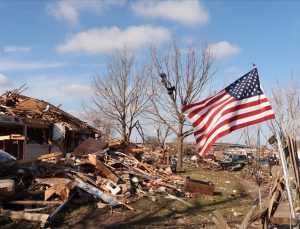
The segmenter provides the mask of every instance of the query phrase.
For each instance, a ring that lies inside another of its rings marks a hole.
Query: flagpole
[[[258,128],[257,137],[257,151],[256,160],[257,162],[256,166],[257,166],[256,170],[257,175],[256,173],[257,178],[256,179],[258,187],[259,197],[259,201],[260,211],[262,211],[262,204],[261,187],[261,159],[260,138],[260,128]]]
[[[287,162],[283,150],[281,139],[278,131],[276,134],[276,136],[278,145],[282,167],[283,172],[284,176],[283,176],[285,183],[290,209],[291,216],[294,221],[298,224],[294,207],[293,202],[293,198],[289,183],[290,178],[289,173],[287,166]]]
[[[290,215],[293,220],[295,220],[295,221],[298,226],[298,218],[297,218],[293,202],[293,198],[291,190],[289,183],[290,178],[286,159],[285,154],[283,150],[282,144],[279,132],[277,130],[276,134],[277,142],[279,150],[280,157],[283,173],[284,174],[283,176],[285,183],[288,199],[290,210]],[[256,65],[253,63],[252,62],[253,68],[254,69],[256,69]],[[276,119],[275,117],[275,121],[277,121]]]

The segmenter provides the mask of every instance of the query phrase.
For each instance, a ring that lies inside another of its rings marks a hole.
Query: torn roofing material
[[[71,129],[75,131],[81,131],[92,132],[97,133],[101,135],[100,131],[68,113],[53,105],[45,101],[30,97],[19,94],[19,88],[14,90],[6,92],[0,96],[0,112],[5,115],[9,115],[13,116],[21,122],[23,121],[24,124],[38,124],[46,126],[55,123],[63,123]]]

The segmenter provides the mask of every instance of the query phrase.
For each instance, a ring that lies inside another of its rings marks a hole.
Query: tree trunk
[[[128,141],[127,135],[126,132],[126,125],[122,125],[122,138],[125,143],[129,142]]]
[[[182,167],[182,162],[183,146],[183,136],[181,133],[179,136],[178,134],[177,143],[177,168],[181,169]]]

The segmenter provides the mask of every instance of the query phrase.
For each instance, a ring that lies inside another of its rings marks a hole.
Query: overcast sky
[[[26,83],[29,88],[24,94],[46,100],[55,105],[63,104],[62,108],[67,111],[76,112],[80,109],[81,99],[90,96],[90,81],[93,76],[105,70],[105,56],[115,49],[126,45],[134,47],[138,52],[145,52],[147,45],[151,42],[159,46],[167,43],[175,35],[183,44],[191,39],[210,42],[216,57],[217,74],[216,79],[218,86],[228,84],[250,70],[253,62],[257,65],[260,77],[265,90],[268,91],[273,83],[277,80],[284,80],[291,71],[299,74],[300,46],[300,1],[191,1],[128,1],[124,0],[80,1],[14,1],[0,0],[0,91],[17,88]]]

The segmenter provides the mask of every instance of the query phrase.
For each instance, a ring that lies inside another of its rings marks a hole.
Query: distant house
[[[49,103],[38,99],[25,96],[19,94],[17,89],[13,91],[5,92],[0,98],[0,149],[4,150],[19,159],[28,159],[37,157],[41,155],[53,152],[60,152],[65,153],[73,151],[75,147],[88,137],[97,138],[101,137],[101,133],[96,129],[86,123]]]

